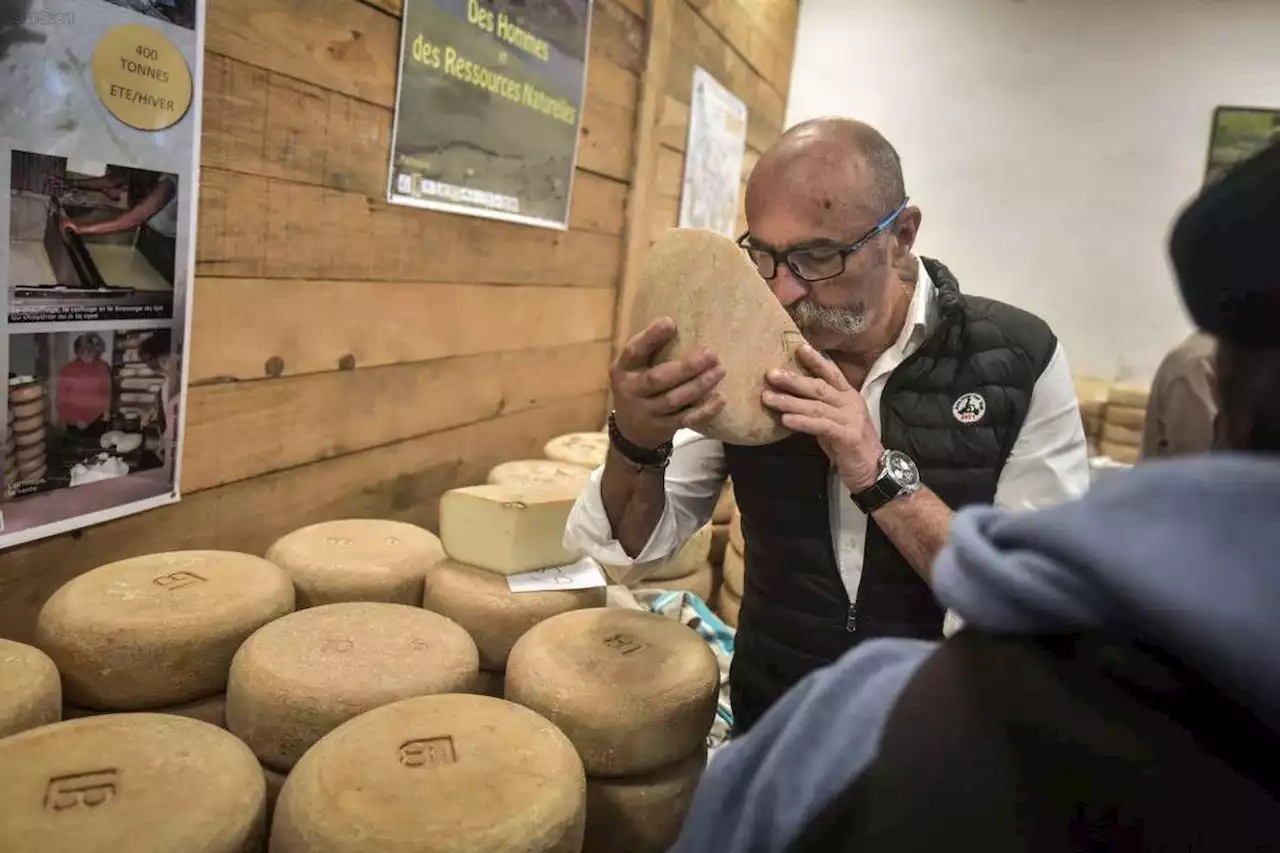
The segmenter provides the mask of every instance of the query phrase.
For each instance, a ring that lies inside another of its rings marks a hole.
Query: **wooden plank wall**
[[[780,132],[795,29],[796,0],[675,0],[670,84],[654,127],[636,127],[641,74],[645,66],[647,4],[642,0],[595,0],[586,100],[569,231],[556,232],[385,205],[383,201],[396,77],[401,0],[208,0],[201,194],[182,500],[179,504],[0,553],[0,636],[28,640],[38,607],[63,581],[98,564],[157,550],[216,548],[261,553],[283,532],[324,519],[359,516],[401,519],[435,528],[438,497],[450,487],[480,482],[499,461],[536,455],[554,434],[600,428],[623,266],[623,241],[637,146],[662,135],[661,199],[678,199],[692,68],[701,64],[743,97],[752,111],[750,159]],[[674,226],[673,205],[664,205],[660,221]],[[648,233],[660,220],[636,223]]]

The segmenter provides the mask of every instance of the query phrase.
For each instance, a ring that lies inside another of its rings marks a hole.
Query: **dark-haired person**
[[[746,581],[730,681],[735,733],[745,732],[786,689],[865,639],[881,637],[942,638],[945,615],[929,589],[929,570],[946,537],[953,510],[972,503],[1024,509],[1048,506],[1082,493],[1088,486],[1087,443],[1066,358],[1050,328],[1039,318],[1006,304],[966,294],[944,264],[913,254],[922,213],[907,200],[898,154],[879,132],[857,121],[825,118],[795,126],[764,154],[750,176],[745,199],[749,233],[740,242],[809,343],[800,356],[818,379],[775,373],[763,398],[797,434],[765,448],[723,445],[689,429],[722,407],[720,354],[704,352],[654,368],[651,357],[677,330],[661,319],[629,341],[610,371],[615,410],[607,463],[594,475],[567,522],[566,543],[631,577],[676,551],[709,519],[726,477],[731,475],[745,538]]]
[[[1186,338],[1170,351],[1162,361],[1152,382],[1144,426],[1141,453],[1142,461],[1204,453],[1214,446],[1218,407],[1214,374],[1215,342],[1212,336],[1198,330]]]
[[[727,746],[709,765],[674,853],[777,853],[968,850],[1003,852],[1275,850],[1280,819],[1280,743],[1280,570],[1280,277],[1271,244],[1280,227],[1280,144],[1206,189],[1176,222],[1170,246],[1182,293],[1197,326],[1216,337],[1223,452],[1151,464],[1098,485],[1082,500],[1042,512],[1015,514],[977,507],[959,514],[932,576],[938,598],[964,618],[967,628],[942,644],[888,640],[864,645],[797,686],[745,737]]]
[[[161,329],[151,334],[140,343],[139,352],[143,362],[163,376],[160,392],[161,411],[163,419],[163,430],[158,455],[167,465],[172,462],[176,447],[181,395],[181,361],[172,349],[172,336],[169,330]]]

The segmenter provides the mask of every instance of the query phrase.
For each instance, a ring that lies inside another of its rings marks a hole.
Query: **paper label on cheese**
[[[512,593],[573,590],[594,588],[607,586],[607,582],[599,566],[590,557],[585,557],[569,565],[554,567],[507,576],[508,587]]]

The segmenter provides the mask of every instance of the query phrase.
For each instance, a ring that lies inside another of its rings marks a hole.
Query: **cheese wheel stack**
[[[417,526],[396,521],[369,519],[348,519],[324,522],[299,529],[277,540],[266,553],[266,558],[282,568],[292,578],[296,591],[298,609],[326,604],[356,601],[397,603],[417,606],[421,601],[424,578],[429,570],[445,556],[438,537]]]
[[[590,468],[551,460],[519,460],[498,465],[489,473],[487,486],[453,490],[441,498],[440,525],[447,557],[427,575],[421,606],[453,620],[469,632],[478,647],[480,671],[473,692],[501,698],[507,659],[516,641],[531,628],[550,617],[575,610],[604,606],[605,588],[511,593],[506,575],[568,565],[580,557],[563,549],[562,538],[570,509],[592,473]]]
[[[667,850],[677,837],[703,764],[706,739],[715,714],[720,674],[714,654],[696,632],[676,621],[650,612],[608,608],[576,611],[547,619],[518,640],[509,657],[505,696],[537,712],[560,728],[576,748],[586,770],[588,799],[586,853],[656,853]]]
[[[1110,389],[1106,407],[1100,445],[1101,453],[1117,462],[1133,464],[1139,460],[1149,395],[1149,389],[1143,386],[1115,385]]]
[[[484,696],[443,695],[407,699],[370,711],[336,728],[303,756],[285,782],[276,807],[270,837],[271,853],[447,853],[575,853],[583,848],[586,788],[582,762],[566,736],[546,719],[528,708]]]
[[[47,423],[46,396],[44,387],[37,379],[27,376],[10,379],[8,395],[8,433],[5,440],[5,483],[14,487],[42,482],[47,472],[46,461]]]
[[[1085,432],[1091,454],[1095,455],[1099,452],[1110,385],[1107,381],[1091,377],[1074,377],[1074,383]]]
[[[717,576],[710,559],[713,536],[713,530],[710,524],[697,531],[687,544],[675,555],[647,573],[643,579],[629,585],[634,589],[682,590],[693,593],[705,602],[710,602],[715,591]]]
[[[544,447],[544,454],[547,459],[593,469],[604,465],[609,445],[608,432],[567,433],[552,439]]]
[[[745,545],[742,533],[742,522],[740,510],[734,506],[729,527],[728,545],[726,549],[723,568],[723,581],[716,603],[716,613],[729,625],[737,628],[742,598],[745,587]]]
[[[60,720],[61,690],[58,670],[52,660],[36,647],[0,638],[0,739],[25,730],[56,722]]]
[[[348,602],[303,609],[260,628],[238,649],[230,666],[226,715],[228,728],[247,744],[265,767],[287,774],[307,749],[340,724],[360,714],[395,701],[416,696],[466,691],[475,684],[478,660],[475,644],[463,629],[443,616],[405,605],[376,602]]]
[[[153,853],[246,853],[261,850],[265,837],[265,780],[249,749],[229,733],[205,723],[170,715],[131,713],[108,715],[47,725],[0,740],[0,850],[99,853],[146,851]]]
[[[16,452],[16,443],[12,431],[14,416],[12,409],[8,409],[3,435],[3,483],[4,493],[6,496],[8,491],[18,483],[18,474]]]
[[[215,551],[187,551],[143,556],[101,566],[67,582],[45,603],[37,618],[36,645],[49,655],[61,673],[64,713],[70,717],[100,712],[157,711],[219,723],[231,660],[244,640],[264,625],[293,610],[295,592],[288,576],[271,562],[246,554]]]

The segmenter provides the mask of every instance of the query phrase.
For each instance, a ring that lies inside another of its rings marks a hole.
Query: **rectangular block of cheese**
[[[451,490],[442,495],[439,514],[441,541],[448,556],[456,561],[506,575],[573,563],[581,555],[564,549],[562,543],[566,522],[577,495],[577,489],[560,485],[540,487],[501,485],[482,485]]]

